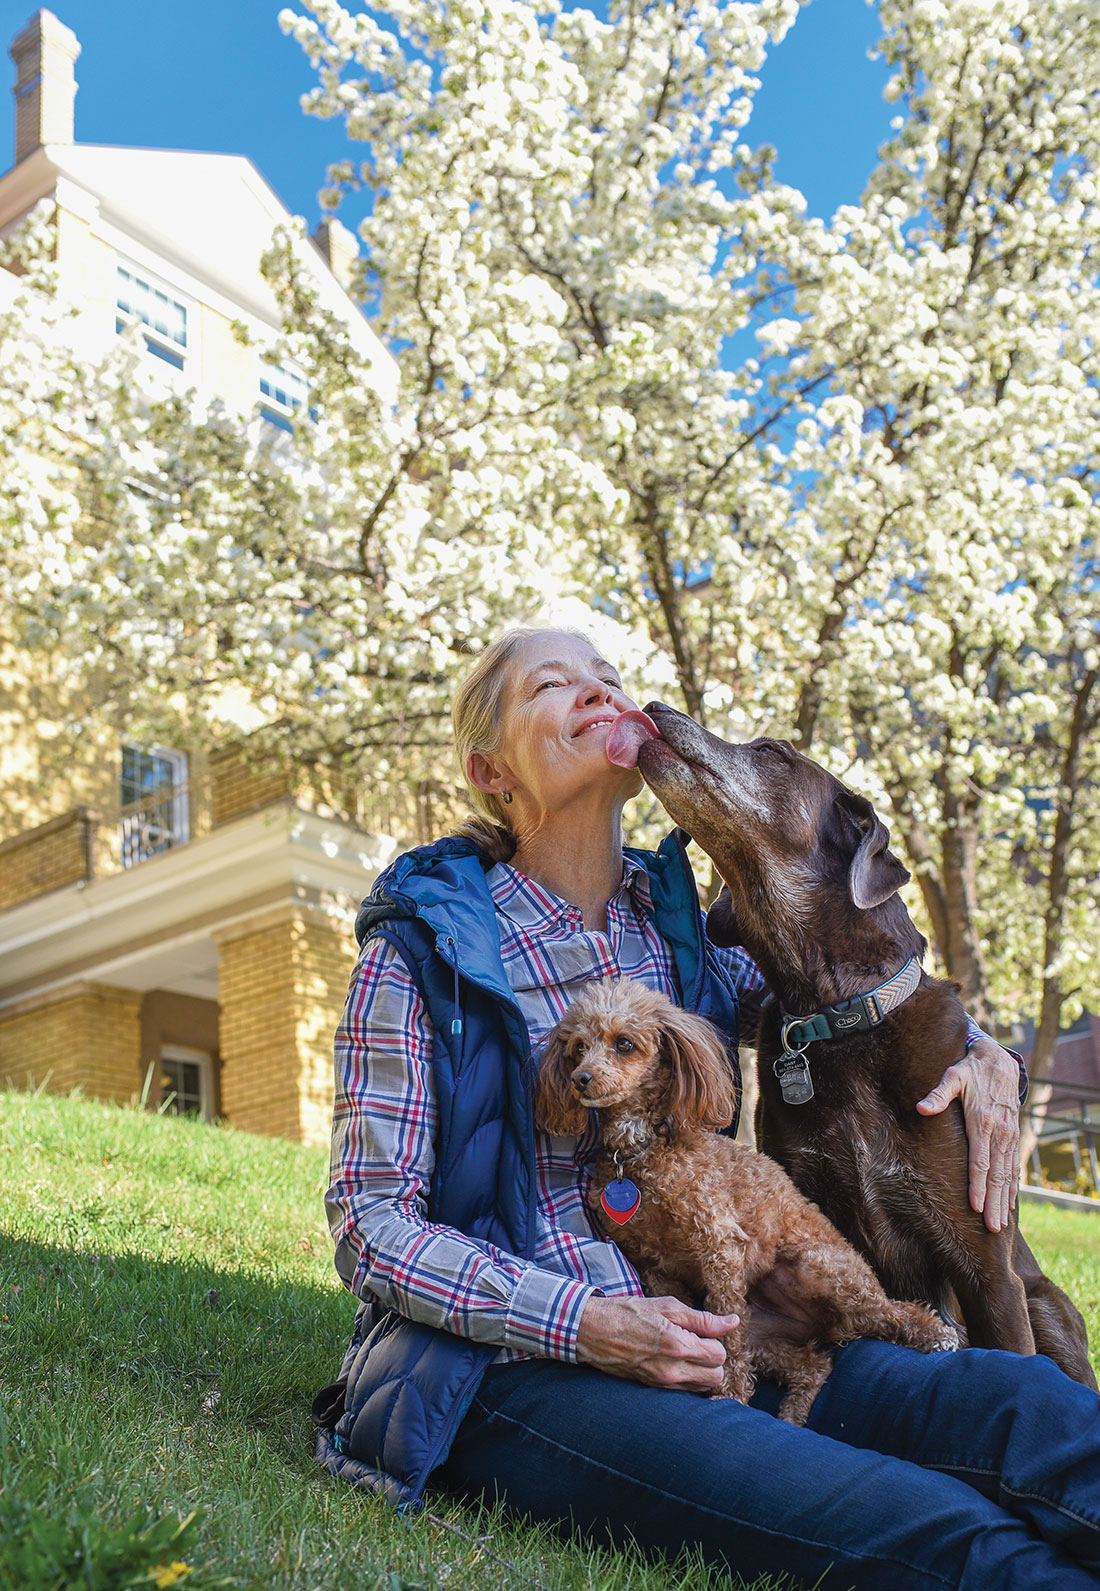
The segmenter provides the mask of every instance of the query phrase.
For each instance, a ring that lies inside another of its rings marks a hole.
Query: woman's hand
[[[720,1338],[738,1325],[737,1315],[716,1315],[692,1308],[673,1297],[652,1298],[644,1297],[611,1298],[592,1296],[585,1305],[578,1330],[577,1360],[614,1375],[649,1385],[705,1393],[717,1391],[721,1385],[726,1354]]]
[[[1020,1176],[1019,1151],[1019,1066],[1013,1057],[991,1038],[983,1037],[974,1041],[965,1057],[950,1067],[939,1084],[916,1107],[923,1115],[940,1114],[955,1097],[962,1103],[969,1146],[969,1196],[972,1209],[983,1214],[987,1227],[995,1233],[1005,1226],[1015,1205]]]

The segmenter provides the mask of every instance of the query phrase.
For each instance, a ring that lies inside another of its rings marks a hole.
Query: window
[[[122,749],[120,797],[121,856],[123,867],[131,867],[188,840],[187,759],[185,754],[157,747],[147,750],[125,745]]]
[[[206,1118],[212,1116],[211,1083],[211,1057],[206,1053],[173,1046],[162,1049],[161,1066],[161,1110],[167,1114],[191,1114]]]
[[[119,265],[117,270],[116,315],[116,332],[120,332],[136,320],[145,327],[144,340],[150,353],[179,369],[183,370],[187,346],[187,307],[152,279],[134,269]]]
[[[291,431],[294,413],[308,403],[309,387],[303,375],[290,366],[261,361],[259,381],[261,414],[266,421],[282,430]]]

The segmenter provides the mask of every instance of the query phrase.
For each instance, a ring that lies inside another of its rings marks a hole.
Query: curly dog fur
[[[540,1126],[552,1134],[580,1136],[590,1110],[599,1112],[601,1139],[590,1198],[600,1223],[635,1265],[649,1294],[675,1294],[717,1313],[737,1313],[740,1323],[724,1340],[727,1356],[722,1395],[748,1402],[758,1372],[775,1378],[787,1388],[779,1414],[793,1424],[803,1424],[832,1364],[826,1347],[867,1335],[929,1352],[957,1347],[954,1330],[920,1305],[889,1300],[871,1269],[815,1206],[802,1196],[778,1163],[715,1131],[731,1121],[736,1100],[722,1036],[713,1026],[636,981],[610,978],[591,985],[550,1032],[541,1064],[536,1114]],[[778,1274],[785,1300],[794,1303],[810,1339],[794,1341],[753,1322],[752,1289],[764,1292]],[[615,1157],[642,1194],[640,1206],[623,1226],[608,1221],[599,1194],[617,1176]]]

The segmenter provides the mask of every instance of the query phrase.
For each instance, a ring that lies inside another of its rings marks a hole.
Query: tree
[[[860,204],[816,220],[746,139],[757,70],[797,14],[796,0],[733,4],[622,0],[606,16],[515,1],[396,0],[385,12],[354,16],[329,0],[281,16],[319,72],[307,110],[344,118],[364,160],[334,166],[325,198],[333,209],[350,186],[371,189],[360,295],[401,365],[398,403],[383,409],[340,327],[321,313],[296,262],[301,237],[280,239],[267,265],[286,312],[286,346],[309,376],[313,418],[301,417],[290,453],[259,444],[232,416],[196,416],[186,402],[100,410],[101,446],[87,433],[71,547],[46,595],[71,657],[96,620],[112,642],[92,655],[136,708],[150,659],[179,700],[208,703],[230,682],[246,687],[271,741],[389,778],[422,778],[440,766],[444,705],[456,670],[506,620],[587,615],[648,688],[674,686],[688,710],[731,737],[783,731],[887,804],[915,872],[936,951],[978,1015],[1040,1013],[1040,1071],[1062,1014],[1095,999],[1097,735],[1095,245],[1100,22],[1086,0],[881,0],[897,123]],[[138,471],[145,496],[119,490]]]
[[[1004,1020],[1038,1014],[1035,1075],[1048,1073],[1061,1018],[1098,999],[1095,826],[1098,755],[1097,449],[1096,248],[1100,21],[1089,6],[1049,4],[919,6],[896,0],[881,7],[899,117],[861,207],[837,215],[821,265],[791,286],[789,385],[829,371],[828,396],[806,413],[787,462],[795,510],[771,558],[781,580],[811,568],[810,594],[790,613],[806,668],[791,714],[802,746],[845,745],[887,795],[918,880],[936,948],[973,1011]]]

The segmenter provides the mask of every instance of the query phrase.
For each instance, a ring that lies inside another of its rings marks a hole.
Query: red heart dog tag
[[[600,1195],[601,1206],[609,1219],[618,1225],[624,1224],[635,1214],[641,1203],[641,1195],[636,1185],[629,1179],[624,1177],[611,1182],[603,1189]]]

